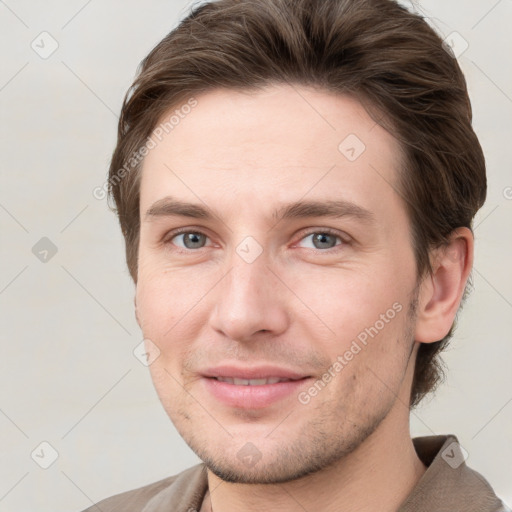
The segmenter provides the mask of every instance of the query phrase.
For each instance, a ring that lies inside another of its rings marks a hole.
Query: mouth
[[[259,386],[271,384],[276,384],[282,382],[290,382],[294,380],[292,379],[275,377],[256,379],[249,379],[230,377],[212,377],[221,382],[223,382],[239,386]],[[300,379],[294,379],[299,381]]]
[[[263,367],[243,368],[228,366],[207,369],[202,375],[202,380],[206,388],[207,393],[216,401],[225,406],[240,409],[263,409],[279,402],[296,398],[300,390],[312,377],[282,368],[270,367]]]

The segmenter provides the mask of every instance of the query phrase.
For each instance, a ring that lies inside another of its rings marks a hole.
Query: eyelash
[[[329,228],[323,228],[312,230],[303,234],[299,241],[301,241],[309,236],[313,234],[328,234],[336,237],[342,242],[332,247],[324,250],[312,248],[306,248],[317,252],[329,254],[333,252],[337,252],[336,248],[342,246],[348,245],[350,243],[343,238],[339,232]],[[202,231],[191,228],[181,228],[167,234],[167,235],[163,241],[164,245],[173,245],[172,240],[177,236],[184,233],[191,233],[203,235],[207,238],[209,238],[207,234],[202,232]],[[185,254],[186,253],[199,252],[206,247],[202,247],[197,249],[185,249],[175,246],[177,248],[177,252]]]

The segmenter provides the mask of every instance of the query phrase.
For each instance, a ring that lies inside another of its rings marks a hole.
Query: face
[[[142,170],[140,208],[141,223],[136,301],[138,319],[150,352],[157,356],[149,368],[160,400],[182,437],[215,474],[228,481],[269,483],[287,481],[331,465],[362,445],[399,406],[397,396],[408,399],[414,324],[411,305],[415,295],[416,271],[408,218],[400,195],[396,192],[400,151],[395,138],[374,122],[355,99],[308,88],[281,85],[256,92],[212,91],[196,97],[198,105],[146,155]]]

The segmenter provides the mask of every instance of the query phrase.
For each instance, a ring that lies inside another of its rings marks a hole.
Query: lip
[[[290,397],[290,395],[296,396],[300,390],[311,377],[291,370],[274,366],[240,367],[226,365],[207,369],[202,372],[202,381],[208,393],[212,395],[215,399],[228,406],[246,410],[253,409],[262,409]],[[220,381],[215,377],[247,379],[264,379],[269,378],[290,379],[285,381],[271,384],[253,385],[238,385]]]
[[[223,365],[206,369],[200,373],[205,377],[217,377],[249,379],[277,378],[294,380],[303,379],[306,375],[285,368],[269,365],[253,367],[242,367],[230,365]]]

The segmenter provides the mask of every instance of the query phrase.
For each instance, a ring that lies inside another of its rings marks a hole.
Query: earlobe
[[[418,297],[417,318],[415,334],[415,341],[429,343],[442,340],[448,333],[455,319],[473,263],[474,238],[470,228],[462,227],[453,231],[450,236],[450,240],[447,245],[435,250],[433,260],[433,274],[426,276],[421,284]]]

